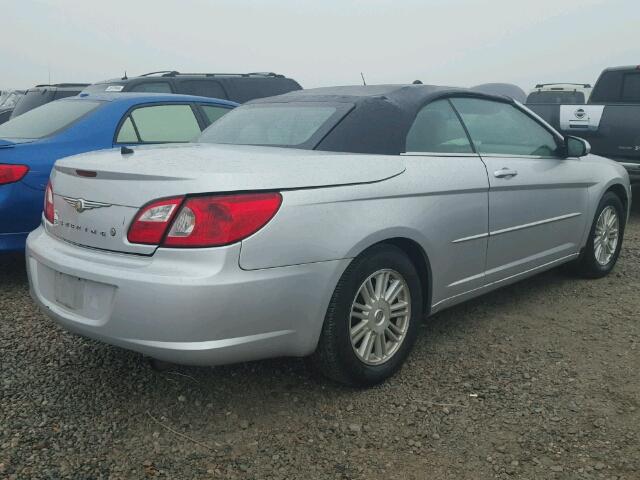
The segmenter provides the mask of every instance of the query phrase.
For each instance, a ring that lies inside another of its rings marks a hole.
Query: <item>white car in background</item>
[[[592,89],[591,84],[573,83],[550,83],[548,84],[538,84],[531,91],[527,97],[526,104],[538,104],[543,103],[547,104],[551,103],[560,104],[584,104],[588,102]]]

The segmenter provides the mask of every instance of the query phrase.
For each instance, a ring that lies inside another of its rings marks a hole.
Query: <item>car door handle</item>
[[[494,172],[494,176],[497,178],[510,178],[514,177],[519,173],[515,170],[509,169],[505,167],[501,169]]]

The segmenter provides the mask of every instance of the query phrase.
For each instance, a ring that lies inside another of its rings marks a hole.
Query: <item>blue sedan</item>
[[[50,103],[26,113],[0,126],[0,253],[23,250],[27,234],[36,228],[40,222],[45,188],[53,165],[60,158],[86,152],[128,145],[188,142],[200,134],[205,128],[238,104],[233,102],[195,96],[140,93],[103,93],[98,95],[84,94]]]

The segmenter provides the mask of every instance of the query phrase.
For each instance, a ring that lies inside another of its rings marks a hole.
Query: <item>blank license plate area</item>
[[[83,308],[84,298],[85,280],[62,273],[58,272],[55,272],[55,298],[56,302],[72,310],[79,310]]]

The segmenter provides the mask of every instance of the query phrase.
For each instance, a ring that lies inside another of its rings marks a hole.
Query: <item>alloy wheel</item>
[[[404,278],[396,271],[389,269],[383,269],[377,271],[368,277],[361,285],[353,301],[350,312],[350,338],[352,347],[359,360],[368,365],[379,365],[388,361],[398,350],[406,336],[411,316],[411,299],[408,285]]]
[[[608,206],[603,209],[598,218],[594,234],[594,255],[596,260],[600,265],[605,266],[610,262],[616,251],[618,244],[620,232],[620,224],[617,211],[613,206]]]

